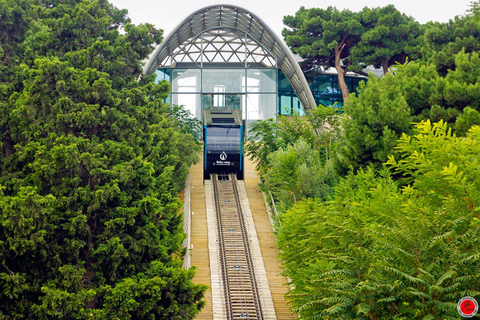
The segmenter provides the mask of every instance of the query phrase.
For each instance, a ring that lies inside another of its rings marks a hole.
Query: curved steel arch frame
[[[144,73],[148,75],[155,72],[157,69],[166,58],[175,54],[175,50],[190,39],[197,38],[203,33],[209,30],[215,29],[222,30],[230,30],[239,37],[247,36],[257,43],[275,59],[277,63],[277,67],[282,70],[290,82],[297,96],[301,102],[305,110],[311,110],[316,107],[316,103],[303,73],[289,48],[284,43],[262,20],[254,14],[247,10],[237,6],[227,5],[213,5],[202,8],[196,11],[183,20],[164,40],[155,50],[144,68]]]

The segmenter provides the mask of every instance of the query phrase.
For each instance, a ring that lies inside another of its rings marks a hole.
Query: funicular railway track
[[[227,319],[264,319],[261,303],[258,285],[256,279],[245,220],[242,210],[238,193],[235,174],[212,174],[211,178],[213,183],[216,216],[219,244],[219,250],[221,273],[225,299],[225,306]]]

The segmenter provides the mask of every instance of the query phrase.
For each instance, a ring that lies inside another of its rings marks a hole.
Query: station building
[[[205,124],[205,110],[234,110],[241,115],[243,126],[247,131],[251,122],[273,118],[279,115],[304,114],[305,110],[313,109],[319,104],[329,106],[342,101],[342,97],[335,74],[319,74],[311,77],[308,83],[299,65],[299,58],[293,54],[280,38],[259,18],[248,10],[233,5],[212,5],[196,11],[183,20],[164,40],[152,54],[144,69],[145,74],[157,73],[157,80],[165,79],[171,82],[171,92],[168,103],[182,105]],[[358,83],[365,78],[346,76],[347,84],[351,91],[355,91]]]

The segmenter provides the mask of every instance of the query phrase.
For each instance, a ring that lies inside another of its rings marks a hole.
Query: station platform
[[[214,257],[214,242],[212,230],[214,230],[211,214],[212,208],[209,200],[211,187],[208,180],[204,185],[203,178],[203,163],[192,166],[190,173],[190,202],[191,218],[190,251],[191,265],[196,267],[196,275],[193,280],[196,283],[206,284],[210,287],[205,294],[206,306],[195,319],[223,319],[223,315],[219,310],[218,305],[222,303],[219,299],[223,299],[216,284],[220,279],[219,268],[215,264],[217,257]],[[257,239],[259,251],[256,255],[259,260],[260,269],[264,269],[260,273],[258,281],[264,286],[264,291],[269,291],[267,319],[293,319],[297,318],[290,312],[284,296],[288,292],[287,279],[281,275],[281,265],[278,259],[278,249],[276,245],[272,227],[264,202],[262,194],[258,185],[259,180],[254,163],[246,159],[245,166],[244,181],[239,184],[246,194],[244,196],[251,213],[251,220],[250,224],[254,226],[254,230],[250,231]]]

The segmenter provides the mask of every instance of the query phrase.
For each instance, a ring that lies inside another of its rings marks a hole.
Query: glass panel
[[[166,80],[170,82],[170,69],[168,68],[166,69],[159,69],[155,72],[156,74],[156,83],[160,82],[162,80]]]
[[[242,87],[244,87],[245,69],[203,69],[203,78],[202,89],[204,93],[214,93],[216,89],[220,86],[225,87],[223,92],[230,93],[238,93],[242,92]]]
[[[211,109],[213,106],[213,95],[211,94],[206,94],[208,95],[203,95],[203,101],[202,106],[203,104],[203,109],[206,110]]]
[[[284,71],[278,70],[278,89],[281,90],[293,91],[293,88],[292,88],[290,83],[283,72]]]
[[[186,92],[195,93],[200,92],[200,80],[201,74],[199,69],[172,69],[172,76],[173,80],[172,85],[172,93],[181,92]]]
[[[201,95],[199,94],[184,94],[172,93],[171,96],[172,104],[175,105],[181,105],[185,107],[185,109],[189,111],[192,115],[198,119],[202,120],[201,99]]]
[[[241,131],[239,127],[207,127],[207,151],[225,151],[240,150],[240,135]]]
[[[312,89],[313,89],[314,94],[323,95],[328,95],[332,93],[332,80],[330,76],[328,75],[320,75],[316,77],[315,78],[314,85]]]
[[[275,118],[276,110],[276,94],[247,94],[247,120],[265,120],[271,118]]]
[[[339,95],[340,97],[342,94],[338,83],[338,79],[335,75],[335,77],[332,77],[332,87],[331,94],[335,95]]]
[[[247,92],[262,92],[260,93],[269,92],[276,92],[277,84],[277,80],[276,69],[247,69]]]
[[[203,94],[203,109],[205,110],[215,108],[221,108],[231,110],[240,110],[242,102],[242,94]]]
[[[233,110],[240,110],[241,108],[241,100],[242,95],[238,94],[234,95],[226,95],[226,106],[229,107]]]
[[[305,113],[301,104],[300,100],[295,96],[293,98],[293,114],[296,115],[304,116],[305,114]]]
[[[244,112],[244,116],[246,128],[246,135],[249,136],[249,131],[251,124],[259,120],[265,120],[271,118],[276,118],[277,104],[277,94],[247,94],[246,101],[246,115]]]
[[[287,94],[289,95],[281,95],[280,98],[280,114],[283,115],[291,115],[292,109],[292,103],[291,94]]]

